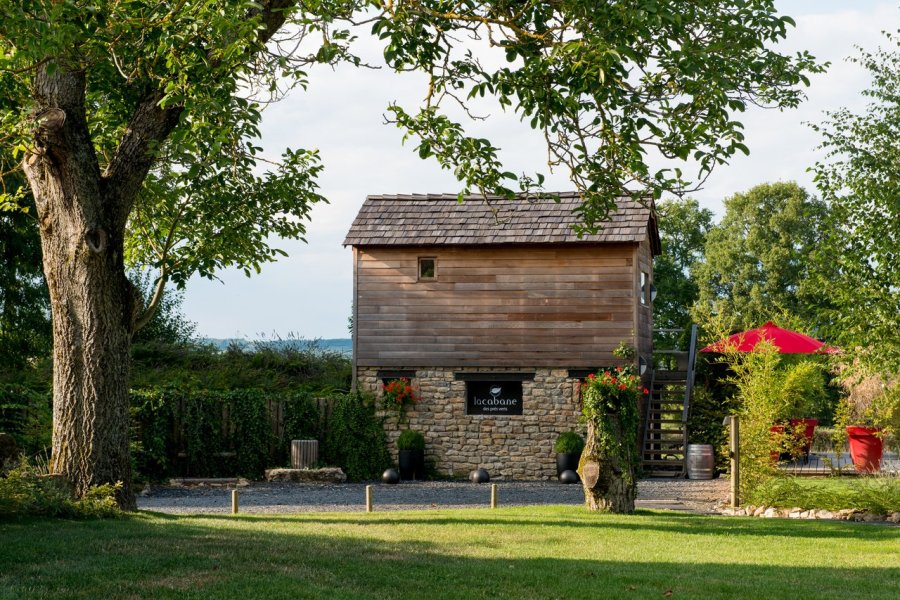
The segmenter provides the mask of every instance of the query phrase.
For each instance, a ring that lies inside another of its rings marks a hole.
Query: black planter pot
[[[570,470],[577,473],[581,453],[559,453],[557,456],[557,476],[561,475],[564,471]]]
[[[424,480],[424,450],[399,450],[399,465],[400,477],[404,480]]]

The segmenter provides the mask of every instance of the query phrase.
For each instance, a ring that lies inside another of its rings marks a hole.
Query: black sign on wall
[[[523,415],[523,389],[521,381],[467,381],[466,415]]]

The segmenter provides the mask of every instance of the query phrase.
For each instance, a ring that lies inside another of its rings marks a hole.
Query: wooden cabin
[[[461,477],[481,466],[495,478],[530,479],[555,477],[555,457],[552,448],[558,433],[578,428],[580,380],[597,369],[622,363],[611,353],[622,341],[651,363],[651,317],[652,257],[661,252],[654,207],[624,199],[599,233],[579,238],[573,230],[579,219],[572,211],[581,203],[576,193],[562,193],[559,202],[470,198],[460,203],[455,195],[416,195],[368,196],[343,243],[353,248],[353,359],[356,384],[379,394],[385,381],[408,376],[421,397],[402,426],[419,430],[426,436],[426,452],[440,472]],[[394,440],[402,427],[389,412],[388,435]]]

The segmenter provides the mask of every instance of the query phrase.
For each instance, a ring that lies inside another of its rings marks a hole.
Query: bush
[[[776,451],[781,440],[774,439],[770,430],[782,414],[784,401],[781,395],[782,381],[779,353],[769,344],[761,343],[756,346],[756,351],[748,353],[731,353],[726,356],[733,371],[732,381],[737,389],[738,412],[740,416],[740,492],[742,497],[749,498],[756,489],[778,474],[777,465],[772,462],[772,450]]]
[[[833,478],[821,480],[801,480],[791,477],[774,479],[757,488],[747,500],[751,503],[762,506],[772,506],[785,508],[822,509],[835,511],[845,509],[859,509],[882,515],[900,511],[900,476],[880,476],[873,477]]]
[[[373,395],[358,393],[339,395],[333,398],[332,413],[327,421],[324,450],[324,458],[327,463],[339,465],[343,468],[349,480],[365,480],[378,478],[382,472],[392,464],[387,448],[387,441],[383,425],[384,419],[376,416],[375,400]]]
[[[558,454],[581,454],[584,447],[584,440],[581,435],[572,431],[564,432],[558,436],[554,445],[554,451]]]
[[[98,518],[115,516],[120,514],[115,498],[116,491],[121,488],[121,484],[96,486],[91,488],[80,498],[75,498],[67,484],[60,478],[47,475],[45,471],[30,464],[27,459],[23,459],[20,463],[9,471],[5,477],[0,477],[0,519],[22,516],[41,516],[79,518],[94,517]]]
[[[396,441],[398,450],[420,450],[424,451],[425,447],[425,438],[421,433],[415,430],[408,429],[402,432]]]
[[[880,429],[885,440],[893,438],[893,434],[900,430],[900,379],[872,372],[856,371],[842,377],[841,384],[845,392],[838,405],[835,415],[836,428],[834,438],[836,447],[846,447],[847,439],[846,426],[861,426]]]
[[[132,346],[132,386],[139,389],[170,386],[224,391],[238,389],[256,389],[278,394],[307,393],[326,395],[338,390],[345,390],[350,388],[352,369],[349,357],[338,352],[323,349],[313,341],[258,342],[248,349],[235,344],[223,352],[212,346],[191,343],[181,344],[143,343]]]
[[[807,360],[794,363],[786,365],[780,382],[782,403],[781,410],[778,419],[783,420],[793,418],[819,417],[819,409],[823,407],[828,398],[826,387],[824,364]]]

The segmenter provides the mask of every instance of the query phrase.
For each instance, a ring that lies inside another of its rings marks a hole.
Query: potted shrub
[[[880,470],[883,451],[884,438],[894,433],[900,425],[900,385],[897,380],[890,381],[878,374],[868,373],[856,373],[840,381],[846,393],[839,403],[835,417],[836,426],[835,430],[836,446],[842,447],[845,441],[849,442],[849,449],[855,469],[861,473],[872,473]]]
[[[789,446],[790,453],[794,456],[804,456],[808,457],[818,420],[813,415],[817,407],[822,406],[827,400],[824,366],[817,362],[803,361],[789,367],[785,374],[782,387],[789,438],[792,442]]]
[[[776,423],[770,430],[776,449],[772,451],[773,461],[804,457],[808,457],[818,420],[813,418],[813,412],[826,401],[827,395],[823,365],[810,361],[803,361],[786,367],[778,384],[780,390],[778,402]]]
[[[569,470],[577,472],[579,462],[584,446],[584,441],[581,435],[573,431],[569,431],[562,433],[558,436],[554,445],[554,450],[557,456],[557,476],[561,475],[564,471]]]
[[[421,433],[415,430],[409,429],[402,432],[397,440],[397,445],[399,453],[399,468],[401,479],[410,480],[423,480],[425,468],[424,460],[425,438]]]

